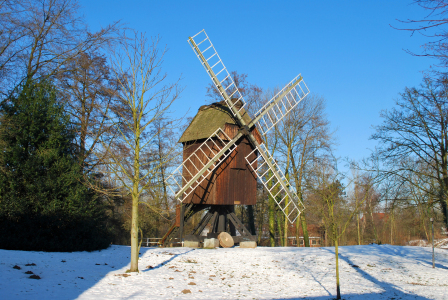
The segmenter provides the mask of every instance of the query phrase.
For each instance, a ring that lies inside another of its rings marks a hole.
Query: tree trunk
[[[139,247],[138,242],[138,196],[133,193],[132,198],[132,215],[131,238],[131,259],[130,272],[138,272]],[[134,192],[136,191],[136,187],[134,184]]]
[[[426,226],[426,219],[425,217],[426,215],[422,207],[421,203],[419,206],[420,206],[421,223],[421,225],[425,234],[427,242],[428,241],[430,241],[430,237]]]
[[[395,244],[393,242],[393,223],[391,219],[390,228],[390,243],[391,245]]]
[[[299,216],[296,220],[296,239],[297,247],[300,247],[300,231],[301,217]]]
[[[284,214],[280,211],[277,211],[277,217],[276,215],[277,223],[277,227],[279,235],[279,242],[280,246],[285,246],[284,242],[284,238],[282,230],[282,214]]]
[[[289,221],[287,217],[285,215],[284,220],[284,246],[287,247],[288,245],[288,237]],[[288,205],[289,201],[288,196],[285,200],[285,207],[286,205],[285,214],[288,215],[289,213],[289,209]]]
[[[293,152],[290,153],[291,164],[294,174],[293,172],[293,177],[296,185],[297,195],[301,202],[304,203],[303,199],[301,182],[302,182],[303,171],[304,167],[304,153],[302,153],[302,162],[300,166],[300,173],[295,164],[295,162]],[[304,243],[305,247],[309,247],[310,246],[309,241],[309,237],[307,228],[307,224],[304,212],[302,212],[298,218],[296,227],[297,229],[296,236],[298,248],[300,246],[299,243],[299,228],[300,223],[301,223],[303,234]]]
[[[273,198],[269,196],[269,227],[270,241],[270,245],[271,247],[275,247],[275,208],[276,204]]]
[[[336,276],[337,294],[337,298],[335,299],[341,299],[340,288],[339,273],[338,256],[338,241],[337,237],[334,241],[335,245],[335,251],[336,269]]]
[[[441,155],[442,163],[441,162],[442,171],[441,190],[442,188],[441,199],[441,207],[444,218],[445,223],[447,228],[448,228],[448,209],[447,205],[448,201],[447,195],[448,197],[448,152],[446,147],[448,146],[448,138],[446,130],[446,123],[445,125],[443,121],[442,126],[442,130],[444,138],[443,143],[444,141],[444,147],[442,147]]]
[[[133,166],[134,175],[133,180],[132,203],[132,216],[131,239],[131,259],[130,272],[138,272],[139,247],[138,240],[138,221],[139,223],[138,216],[139,194],[140,165],[139,163],[140,147],[140,134],[139,129],[137,124],[135,134],[135,150]],[[135,121],[136,117],[134,114],[134,124],[138,123]]]
[[[283,246],[286,247],[288,246],[288,233],[289,221],[287,217],[285,217],[289,215],[289,201],[293,201],[293,199],[289,199],[289,197],[286,197],[285,200],[284,222],[283,235]],[[288,150],[288,154],[285,172],[286,179],[288,183],[290,178],[289,174],[289,170],[290,158],[289,154],[291,151],[290,147]]]
[[[262,194],[263,192],[261,207],[261,211],[257,214],[259,215],[258,224],[258,245],[260,245],[263,232],[263,225],[265,224],[264,219],[265,215],[266,203],[265,197],[266,193],[266,191],[264,188]]]
[[[255,227],[255,222],[253,206],[251,205],[249,205],[247,206],[248,212],[249,229],[252,235],[254,235],[256,234]]]
[[[361,245],[361,241],[360,226],[359,217],[359,213],[357,213],[357,227],[358,241],[358,245]]]
[[[300,216],[302,225],[303,235],[305,246],[306,247],[310,247],[309,236],[308,232],[306,219],[304,214],[300,214],[302,215]]]
[[[441,208],[446,226],[448,229],[448,207],[446,201],[446,197],[442,197],[441,202],[440,200]]]

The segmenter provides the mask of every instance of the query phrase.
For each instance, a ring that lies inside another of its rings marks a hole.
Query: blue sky
[[[396,30],[389,26],[406,27],[396,20],[420,19],[426,16],[426,12],[410,0],[402,1],[263,1],[153,1],[81,0],[81,11],[92,31],[119,19],[130,28],[146,32],[148,36],[160,35],[169,49],[163,67],[172,82],[182,75],[182,84],[185,88],[179,101],[172,107],[179,115],[188,110],[192,117],[201,105],[205,104],[205,87],[211,82],[186,40],[204,28],[229,71],[235,70],[248,75],[248,81],[266,89],[282,86],[301,73],[311,92],[321,95],[327,100],[327,115],[337,138],[336,156],[358,159],[368,156],[376,143],[368,139],[373,132],[372,125],[380,124],[379,112],[383,109],[390,109],[405,87],[419,86],[423,76],[422,71],[427,70],[434,60],[409,55],[403,49],[419,52],[421,45],[430,40],[418,34],[412,36],[409,32]]]

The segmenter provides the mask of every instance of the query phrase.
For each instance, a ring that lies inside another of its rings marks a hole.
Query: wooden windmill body
[[[256,153],[251,153],[254,149],[245,135],[236,142],[237,147],[199,186],[182,201],[186,204],[223,205],[255,205],[256,201],[256,175],[249,167],[245,158],[250,154],[253,156],[252,160],[256,159]],[[179,141],[183,146],[183,159],[184,161],[201,147],[206,139],[220,127],[226,134],[221,137],[223,140],[232,139],[238,134],[240,128],[231,113],[227,105],[223,102],[202,106],[199,110],[197,114],[183,134]],[[194,156],[191,162],[186,164],[183,172],[184,178],[188,180],[198,172],[197,167],[205,164],[209,156],[207,150],[211,152],[214,144],[210,141],[208,145],[211,149],[205,147],[204,152],[198,151],[196,156]],[[251,130],[255,137],[261,142],[261,138],[255,126]],[[245,114],[245,118],[250,121],[249,115]]]
[[[257,157],[254,148],[248,140],[246,136],[242,136],[235,144],[238,148],[233,151],[192,191],[183,199],[182,204],[178,208],[176,222],[164,238],[163,243],[174,229],[180,228],[180,236],[183,237],[183,224],[196,213],[200,213],[202,217],[200,221],[192,231],[185,235],[184,241],[202,242],[205,238],[216,238],[220,232],[229,232],[235,243],[255,239],[254,233],[247,229],[234,213],[234,205],[256,205],[257,179],[256,175],[248,165],[246,158],[250,157],[255,161]],[[220,102],[202,106],[181,137],[179,141],[183,146],[183,158],[184,166],[182,171],[183,185],[196,175],[212,154],[216,153],[222,145],[235,137],[241,129],[225,102]],[[261,142],[261,138],[255,126],[251,130],[252,134]],[[207,224],[211,224],[207,235],[201,235]],[[210,139],[213,133],[218,131],[222,133],[215,138]],[[249,123],[250,117],[244,112],[244,117]],[[249,228],[254,228],[254,224],[250,224]]]

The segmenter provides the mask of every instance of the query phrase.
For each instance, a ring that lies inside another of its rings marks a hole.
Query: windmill
[[[291,81],[258,111],[252,118],[248,116],[244,99],[204,29],[188,40],[194,52],[206,70],[223,99],[222,102],[203,107],[199,111],[193,122],[200,122],[201,118],[205,121],[204,114],[214,114],[212,120],[219,120],[223,114],[230,116],[232,121],[226,121],[225,126],[218,126],[205,140],[203,135],[183,139],[189,129],[180,140],[184,145],[183,163],[165,180],[176,198],[183,203],[178,211],[176,221],[162,240],[162,244],[178,227],[182,235],[184,221],[200,210],[208,210],[199,223],[188,238],[198,240],[201,233],[207,224],[211,224],[212,231],[209,236],[215,235],[229,228],[233,236],[236,228],[241,235],[240,240],[245,239],[254,240],[254,238],[233,212],[233,204],[252,204],[255,196],[243,203],[239,199],[244,202],[247,195],[234,195],[230,202],[224,201],[230,196],[217,192],[211,193],[213,200],[202,202],[194,199],[203,199],[210,194],[210,187],[220,175],[228,170],[232,160],[239,161],[234,157],[244,155],[244,163],[254,176],[255,183],[257,177],[285,215],[289,222],[293,223],[304,208],[302,203],[290,186],[279,166],[262,141],[260,134],[265,135],[295,107],[302,100],[308,95],[309,91],[300,74]],[[223,176],[227,183],[233,180],[235,184],[251,184],[250,181],[239,180],[234,175]],[[246,144],[250,145],[250,152],[247,148]]]

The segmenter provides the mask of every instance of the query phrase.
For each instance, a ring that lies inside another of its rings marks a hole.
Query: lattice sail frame
[[[237,116],[232,108],[235,106],[236,110],[241,113],[246,104],[243,97],[236,86],[232,77],[227,70],[216,50],[205,31],[204,29],[191,38],[198,48],[197,50],[189,39],[188,41],[199,60],[206,70],[219,92],[234,115]],[[216,77],[227,94],[229,99],[235,98],[238,100],[230,104],[227,99],[220,91],[216,83],[213,79],[213,75]],[[205,65],[201,58],[202,55],[211,67],[212,75]],[[241,107],[235,105],[241,102]]]
[[[271,129],[281,120],[309,94],[309,90],[305,83],[301,78],[301,75],[299,74],[270,100],[255,114],[254,119],[260,118],[259,119],[257,124],[262,134],[265,135]],[[265,111],[270,104],[276,100],[276,98],[289,88],[295,84],[297,80],[300,80],[297,85],[292,88],[284,97],[271,108],[266,112]]]
[[[170,189],[178,200],[182,202],[192,192],[218,167],[220,163],[230,155],[236,147],[236,144],[231,145],[229,149],[222,155],[209,167],[205,171],[196,181],[192,183],[188,189],[181,195],[177,192],[183,187],[181,186],[190,184],[193,180],[194,176],[202,170],[210,161],[216,157],[217,153],[227,145],[231,140],[227,134],[219,127],[215,132],[192,153],[165,181]],[[189,164],[197,170],[197,173],[192,174],[188,169]],[[190,181],[182,174],[184,169],[191,177]],[[205,163],[201,160],[201,156],[197,156],[200,152],[206,159]],[[195,159],[200,163],[199,168],[196,166],[193,159]],[[212,147],[207,144],[211,141]]]
[[[251,168],[258,177],[266,189],[290,222],[293,223],[300,215],[300,214],[305,208],[301,200],[297,196],[297,194],[287,180],[277,163],[264,144],[262,144],[255,149],[247,156],[245,158]],[[259,155],[260,156],[255,155],[256,158],[251,161],[248,158],[256,151],[262,152],[263,151],[275,168],[280,177],[280,178],[273,171],[272,174],[268,174],[271,169],[266,167],[267,163],[263,160],[263,156]],[[288,195],[280,183],[281,180],[288,183],[289,194],[294,198],[292,199],[287,199]],[[257,169],[254,166],[258,159],[259,163]],[[268,175],[272,175],[269,178]]]

